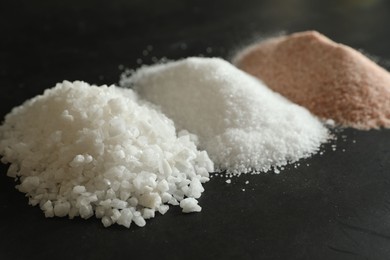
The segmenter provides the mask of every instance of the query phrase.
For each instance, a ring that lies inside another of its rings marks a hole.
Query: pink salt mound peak
[[[234,58],[233,63],[243,70],[261,79],[272,89],[282,94],[294,102],[307,108],[318,117],[325,119],[332,119],[341,126],[363,129],[390,127],[390,73],[359,52],[345,45],[336,43],[316,31],[307,31],[269,39],[246,48]]]

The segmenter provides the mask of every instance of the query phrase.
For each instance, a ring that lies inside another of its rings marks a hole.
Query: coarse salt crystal
[[[180,205],[181,208],[183,213],[200,212],[201,211],[201,207],[198,205],[198,201],[196,199],[192,198],[188,198],[181,200]]]
[[[46,90],[44,94],[27,101],[7,115],[4,122],[0,127],[0,153],[2,163],[10,163],[8,175],[15,178],[20,177],[22,183],[17,187],[28,196],[32,205],[39,204],[46,217],[61,216],[88,218],[94,215],[101,220],[105,228],[115,223],[128,227],[133,222],[140,227],[146,225],[145,219],[153,217],[156,210],[163,214],[170,208],[167,204],[176,205],[185,197],[199,197],[204,190],[201,183],[208,180],[208,173],[213,170],[213,164],[206,152],[197,150],[193,135],[183,132],[178,136],[172,121],[148,104],[139,101],[134,91],[113,86],[91,86],[86,83],[77,81],[72,83],[65,81],[53,88]]]

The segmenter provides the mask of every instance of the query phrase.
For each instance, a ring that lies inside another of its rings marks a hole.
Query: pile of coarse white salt
[[[196,137],[184,131],[177,135],[173,122],[146,102],[139,101],[133,91],[112,86],[91,86],[83,82],[64,82],[15,108],[6,116],[5,121],[0,128],[0,152],[2,163],[10,163],[8,175],[21,180],[17,188],[28,196],[30,204],[39,205],[47,217],[63,216],[88,218],[94,215],[106,226],[116,223],[128,227],[133,222],[139,226],[145,226],[145,219],[154,217],[156,211],[164,214],[169,208],[168,204],[181,206],[184,212],[200,211],[197,201],[203,191],[202,183],[209,181],[209,172],[213,171],[213,164],[205,151],[198,151],[196,147]]]
[[[273,169],[277,173],[279,167],[309,156],[318,151],[321,143],[325,142],[328,137],[328,131],[317,118],[304,108],[289,101],[271,90],[258,80],[233,66],[228,62],[218,58],[189,58],[174,62],[142,67],[129,76],[123,75],[121,81],[122,86],[133,88],[143,98],[161,107],[162,111],[175,122],[176,128],[185,129],[199,137],[199,147],[206,150],[219,171],[226,170],[228,175],[237,175],[250,172],[254,173],[267,171]]]

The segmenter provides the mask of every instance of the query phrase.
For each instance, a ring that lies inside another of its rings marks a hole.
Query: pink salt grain
[[[296,103],[305,107],[318,116],[325,119],[332,119],[344,126],[365,129],[385,127],[390,128],[390,73],[359,52],[345,45],[336,43],[316,31],[307,31],[269,39],[246,48],[234,58],[233,63],[245,71],[261,79],[272,89],[280,93]]]

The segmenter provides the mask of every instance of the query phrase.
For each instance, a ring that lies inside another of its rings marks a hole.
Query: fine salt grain
[[[7,115],[4,123],[0,128],[0,152],[2,163],[10,163],[8,176],[20,179],[19,190],[27,194],[30,204],[39,205],[47,217],[59,216],[73,218],[77,216],[87,219],[94,215],[101,220],[105,228],[115,223],[128,227],[134,222],[138,227],[146,224],[145,219],[153,218],[156,211],[164,215],[169,208],[168,204],[181,206],[184,212],[199,212],[201,208],[196,200],[204,190],[201,184],[209,180],[209,172],[213,171],[213,164],[205,151],[198,151],[194,142],[197,138],[187,132],[182,132],[177,135],[172,121],[146,103],[139,101],[133,91],[112,86],[91,86],[83,82],[64,82],[15,108]]]
[[[251,74],[260,78],[272,89],[280,93],[294,102],[307,108],[316,115],[322,118],[330,118],[342,126],[368,130],[368,129],[381,127],[390,128],[390,72],[381,67],[358,51],[345,45],[337,43],[315,31],[305,31],[268,39],[248,47],[236,55],[234,62],[238,67]]]
[[[134,88],[143,98],[161,107],[162,111],[173,120],[179,129],[185,129],[199,136],[199,147],[206,150],[216,165],[217,170],[227,170],[228,174],[238,175],[242,173],[267,171],[273,169],[278,172],[277,167],[293,162],[317,152],[321,143],[327,140],[328,134],[326,129],[317,118],[312,115],[304,108],[292,103],[278,94],[270,90],[261,82],[223,60],[218,58],[188,58],[180,61],[142,67],[130,76],[123,75],[121,81],[122,86]]]

